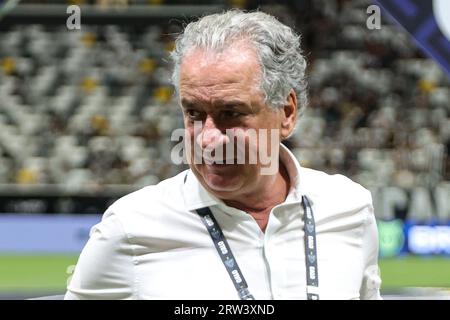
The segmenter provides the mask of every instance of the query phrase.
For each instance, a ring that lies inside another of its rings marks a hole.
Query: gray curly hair
[[[177,92],[179,92],[180,65],[184,56],[190,49],[197,48],[217,50],[222,50],[232,42],[242,38],[251,42],[256,49],[262,73],[261,88],[265,96],[265,101],[274,108],[280,108],[285,105],[289,93],[293,88],[297,97],[298,114],[302,113],[307,104],[307,84],[305,78],[306,61],[303,55],[300,45],[300,36],[294,30],[278,21],[275,17],[260,11],[249,12],[233,9],[223,13],[208,15],[188,24],[185,28],[183,33],[178,36],[175,42],[175,48],[171,54],[174,65],[172,80]]]

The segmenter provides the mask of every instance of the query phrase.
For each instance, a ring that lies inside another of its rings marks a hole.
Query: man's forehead
[[[181,73],[190,73],[193,71],[199,71],[203,70],[207,72],[213,69],[221,70],[219,69],[230,70],[239,70],[246,66],[254,70],[259,68],[259,61],[256,52],[253,47],[247,44],[240,44],[238,43],[219,51],[215,50],[208,50],[201,48],[195,48],[188,50],[182,61],[181,68]]]
[[[238,105],[237,100],[248,101],[258,94],[260,81],[260,68],[256,53],[249,45],[235,45],[223,51],[217,52],[198,48],[190,50],[183,59],[180,72],[180,93],[181,103],[186,107],[190,102],[195,101],[197,105],[202,102],[209,105]]]

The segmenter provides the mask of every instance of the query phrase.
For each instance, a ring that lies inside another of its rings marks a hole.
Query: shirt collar
[[[187,170],[183,187],[183,191],[186,208],[190,211],[205,207],[219,205],[224,206],[224,202],[208,192],[200,183],[192,170]],[[284,203],[288,203],[301,202],[302,195],[305,195],[304,191],[304,186],[301,184],[300,173],[302,169],[299,162],[288,148],[282,144],[280,144],[280,160],[285,166],[290,179],[290,190]],[[312,199],[309,197],[311,203],[313,203]]]
[[[213,195],[208,192],[201,184],[198,180],[194,173],[189,169],[186,173],[183,188],[183,193],[185,201],[186,208],[190,211],[205,207],[212,206],[219,204],[222,201]]]

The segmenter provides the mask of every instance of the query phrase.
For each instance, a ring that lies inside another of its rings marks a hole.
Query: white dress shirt
[[[66,294],[67,299],[240,299],[206,228],[195,210],[208,206],[222,229],[251,292],[256,299],[306,299],[306,274],[301,197],[305,194],[310,200],[316,223],[319,291],[320,299],[380,299],[379,289],[381,282],[378,270],[378,237],[370,192],[358,184],[341,175],[331,175],[318,171],[301,167],[290,151],[282,145],[279,157],[286,167],[291,181],[291,189],[285,201],[271,210],[266,232],[262,231],[253,217],[245,212],[228,206],[205,190],[191,171],[187,170],[154,186],[149,186],[121,198],[107,209],[101,222],[91,229],[90,238],[80,256]]]

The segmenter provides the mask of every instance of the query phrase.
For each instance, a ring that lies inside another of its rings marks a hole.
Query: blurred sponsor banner
[[[90,228],[101,220],[101,215],[50,215],[46,214],[40,215],[33,214],[33,215],[24,214],[22,215],[0,215],[0,253],[26,254],[57,253],[80,253],[89,237]]]
[[[33,214],[11,215],[0,215],[0,254],[43,254],[47,253],[70,254],[79,254],[89,238],[90,229],[101,220],[101,215],[67,215]],[[377,222],[379,234],[380,250],[380,257],[393,257],[406,254],[423,255],[443,255],[450,256],[450,222],[445,223],[437,221],[420,222],[409,220],[394,219],[390,220],[378,219]]]
[[[426,256],[432,256],[439,255],[450,256],[450,224],[439,224],[435,223],[423,224],[418,224],[411,221],[404,222],[396,218],[395,220],[387,221],[380,220],[377,222],[379,234],[380,252],[380,257],[392,257],[407,254]]]
[[[6,196],[0,195],[0,213],[29,213],[70,214],[74,213],[81,214],[101,214],[120,196],[111,196],[94,194],[94,196],[67,196],[31,194],[29,195],[8,195]]]
[[[408,31],[414,38],[418,44],[429,56],[437,61],[450,76],[450,0],[444,0],[376,0],[375,2],[391,15],[394,20]]]
[[[410,253],[420,255],[450,255],[450,225],[416,225],[407,223],[405,226],[405,231],[407,235],[407,248]]]

